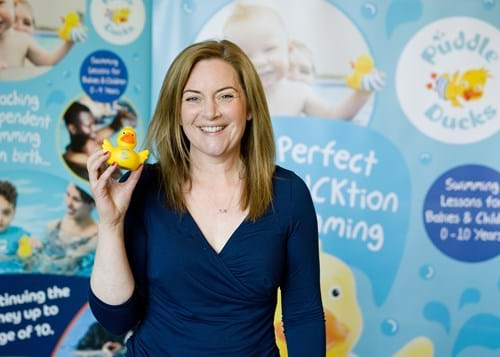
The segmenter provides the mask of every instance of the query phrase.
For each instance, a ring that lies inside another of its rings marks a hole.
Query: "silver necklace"
[[[231,204],[234,198],[235,194],[238,189],[241,179],[242,178],[238,178],[237,184],[236,184],[230,197],[229,200],[225,206],[221,208],[217,208],[218,213],[221,214],[227,214],[229,210]]]
[[[217,207],[219,205],[216,205],[214,200],[214,196],[210,195],[207,195],[207,200],[211,203],[212,207],[216,207],[216,211],[219,214],[226,214],[228,213],[235,196],[236,192],[237,192],[241,182],[244,179],[245,175],[244,169],[240,169],[238,173],[238,179],[236,183],[232,193],[227,202],[223,207]],[[240,161],[240,166],[242,166],[242,164]]]

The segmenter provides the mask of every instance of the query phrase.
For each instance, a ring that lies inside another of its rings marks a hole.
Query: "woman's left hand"
[[[110,153],[102,150],[98,150],[88,157],[87,168],[89,172],[89,184],[94,197],[99,218],[99,226],[106,225],[111,228],[115,227],[123,223],[126,211],[127,211],[133,191],[141,174],[143,168],[143,164],[136,170],[131,172],[127,180],[123,182],[118,181],[112,177],[117,169],[115,164],[107,167],[103,170]]]

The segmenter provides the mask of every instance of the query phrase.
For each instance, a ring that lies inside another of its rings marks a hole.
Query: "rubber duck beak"
[[[130,133],[126,133],[119,139],[122,141],[129,144],[135,144],[135,137],[134,135]]]

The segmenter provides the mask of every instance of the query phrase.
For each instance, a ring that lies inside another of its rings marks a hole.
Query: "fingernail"
[[[106,151],[102,154],[105,155],[109,154],[109,151]]]

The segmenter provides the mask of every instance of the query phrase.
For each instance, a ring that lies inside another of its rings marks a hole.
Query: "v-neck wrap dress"
[[[134,333],[127,343],[127,356],[279,356],[273,322],[277,299],[277,288],[281,288],[283,320],[289,356],[303,356],[312,357],[325,355],[325,324],[320,292],[317,220],[310,194],[304,182],[292,172],[277,166],[273,180],[273,202],[265,214],[256,221],[244,220],[231,236],[219,254],[212,248],[189,213],[179,213],[165,207],[159,183],[158,169],[156,165],[147,165],[134,191],[125,222],[125,243],[130,266],[134,275],[136,287],[132,298],[120,305],[109,305],[100,300],[90,291],[89,304],[97,320],[109,331],[120,334],[134,328]]]

